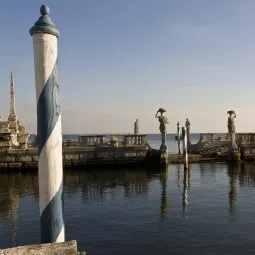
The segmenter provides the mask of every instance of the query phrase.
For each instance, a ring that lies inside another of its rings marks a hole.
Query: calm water
[[[177,141],[175,141],[175,138],[176,134],[167,134],[166,145],[167,143],[168,151],[169,153],[173,153],[177,154],[178,152],[178,148]],[[149,144],[152,148],[159,149],[161,144],[161,135],[159,134],[149,134],[148,136],[147,134]],[[200,137],[200,134],[191,134],[190,137],[191,143],[194,144],[198,142]],[[222,134],[217,134],[220,135]],[[182,147],[182,142],[181,145]]]
[[[159,174],[140,169],[134,170],[81,172],[66,171],[64,177],[64,187],[66,240],[77,239],[80,248],[93,255],[142,254],[159,254],[255,254],[255,195],[255,169],[253,165],[248,164],[237,166],[216,163],[204,164],[191,164],[190,174],[185,174],[181,165],[171,165],[166,173]],[[0,174],[0,248],[40,242],[38,202],[38,181],[36,173],[15,173],[13,174]]]

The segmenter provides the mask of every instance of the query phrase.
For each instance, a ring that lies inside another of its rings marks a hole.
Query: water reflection
[[[167,169],[160,173],[160,177],[161,189],[162,189],[161,194],[161,204],[160,208],[161,216],[161,221],[163,221],[166,217],[168,214],[168,208],[167,191],[167,187],[168,173]]]
[[[105,171],[83,172],[73,172],[71,171],[65,172],[64,181],[64,188],[69,190],[72,189],[80,189],[82,194],[82,202],[95,201],[101,201],[107,199],[114,194],[108,190],[113,190],[119,193],[123,190],[125,198],[136,197],[142,197],[147,198],[149,189],[149,184],[155,177],[159,180],[159,174],[155,174],[152,172],[148,172],[144,170],[130,171],[125,171],[122,170],[118,171]],[[72,195],[69,191],[65,196],[70,196]]]
[[[38,197],[37,181],[37,175],[33,174],[25,174],[23,175],[19,173],[15,173],[11,174],[2,173],[0,176],[0,227],[2,227],[5,219],[10,219],[10,227],[11,241],[14,246],[16,243],[17,221],[17,211],[19,207],[20,198],[28,196],[32,194],[36,197]]]
[[[190,176],[191,170],[190,168],[188,169],[183,169],[184,173],[183,182],[183,187],[182,202],[182,206],[183,212],[184,214],[187,210],[188,206],[188,194],[190,187]]]
[[[196,210],[200,205],[203,210],[201,215],[205,214],[218,203],[217,198],[221,199],[220,204],[228,210],[230,215],[237,214],[237,207],[242,206],[236,201],[240,200],[239,189],[247,190],[247,187],[255,188],[255,168],[254,164],[217,164],[206,163],[192,165],[189,170],[184,171],[183,165],[170,165],[168,170],[160,172],[147,171],[142,169],[132,170],[122,170],[92,171],[88,172],[78,171],[65,171],[64,176],[64,199],[68,205],[74,211],[65,213],[71,222],[72,220],[70,214],[74,212],[79,208],[89,208],[92,203],[104,203],[105,210],[109,204],[103,202],[107,200],[115,200],[114,204],[121,215],[126,209],[126,204],[121,201],[132,201],[131,211],[135,214],[134,210],[143,210],[142,215],[153,217],[153,211],[155,208],[155,214],[165,223],[161,226],[168,224],[170,216],[172,220],[173,214],[182,211],[184,215],[189,215]],[[38,206],[38,198],[39,194],[37,173],[21,173],[3,174],[0,174],[0,229],[8,229],[9,241],[15,246],[18,233],[23,230],[18,228],[18,224],[21,220],[18,208],[21,206],[20,211],[24,210],[24,206],[30,206],[29,201],[22,205],[23,198],[29,197],[35,201],[34,206]],[[33,217],[39,218],[38,208],[36,208]],[[169,196],[171,199],[171,214],[169,210]],[[146,210],[150,210],[151,214],[147,214]],[[211,202],[206,204],[208,198]],[[114,213],[111,210],[109,214]],[[147,222],[151,220],[146,218]],[[8,224],[4,225],[7,220]]]
[[[177,180],[178,186],[180,189],[181,185],[180,183],[181,175],[181,166],[183,165],[179,164],[178,163],[176,172],[177,174]]]
[[[248,164],[241,164],[241,168],[239,174],[238,173],[239,181],[240,186],[246,186],[251,187],[255,186],[255,168],[254,164],[250,163]]]
[[[239,162],[236,163],[228,165],[228,173],[230,186],[229,187],[229,212],[232,216],[235,213],[236,209],[237,192],[238,176],[240,175],[241,171],[241,163]]]

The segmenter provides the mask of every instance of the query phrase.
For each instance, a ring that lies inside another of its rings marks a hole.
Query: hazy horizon
[[[196,0],[192,1],[176,0],[132,0],[128,1],[120,0],[78,0],[74,3],[64,0],[60,2],[48,1],[52,20],[60,31],[59,46],[59,69],[63,133],[81,134],[92,133],[133,133],[134,121],[140,119],[140,133],[159,133],[159,125],[155,115],[159,107],[165,108],[169,120],[168,133],[175,133],[177,120],[183,126],[187,117],[191,121],[191,133],[211,132],[218,133],[227,133],[227,111],[232,109],[236,111],[236,132],[255,132],[255,118],[250,118],[250,111],[255,108],[253,96],[255,92],[255,77],[254,73],[255,61],[255,38],[253,25],[255,21],[255,2],[251,0],[240,1],[236,0]],[[36,132],[36,114],[33,48],[29,29],[40,16],[39,8],[44,1],[28,0],[24,2],[11,0],[2,3],[2,13],[0,20],[2,24],[2,40],[0,70],[1,93],[0,98],[0,114],[5,121],[9,114],[9,89],[10,71],[14,72],[16,96],[16,106],[18,118],[31,134]]]

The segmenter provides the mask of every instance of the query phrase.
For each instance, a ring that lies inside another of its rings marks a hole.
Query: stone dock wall
[[[57,255],[55,254],[64,255],[75,255],[82,254],[77,251],[77,242],[74,240],[70,241],[59,243],[36,244],[23,246],[22,246],[6,249],[0,249],[0,255]]]
[[[63,162],[64,168],[68,169],[75,168],[81,168],[98,165],[137,165],[137,166],[146,164],[146,157],[148,149],[147,146],[131,146],[129,147],[75,147],[63,148]],[[38,164],[38,153],[37,149],[29,149],[23,150],[18,149],[14,150],[8,150],[0,152],[0,171],[9,170],[33,169],[37,170]]]

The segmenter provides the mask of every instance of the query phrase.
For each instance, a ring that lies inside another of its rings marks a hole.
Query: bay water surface
[[[66,240],[77,240],[80,251],[84,250],[89,254],[101,255],[134,254],[213,254],[255,254],[255,168],[253,164],[242,164],[234,165],[222,163],[204,163],[200,164],[191,164],[189,172],[184,172],[182,165],[170,165],[166,171],[161,172],[142,169],[102,169],[90,171],[64,171],[64,215],[66,230]],[[20,245],[40,243],[38,178],[36,172],[29,172],[25,173],[0,173],[0,248],[5,248]],[[156,141],[154,146],[160,145],[160,141]]]

